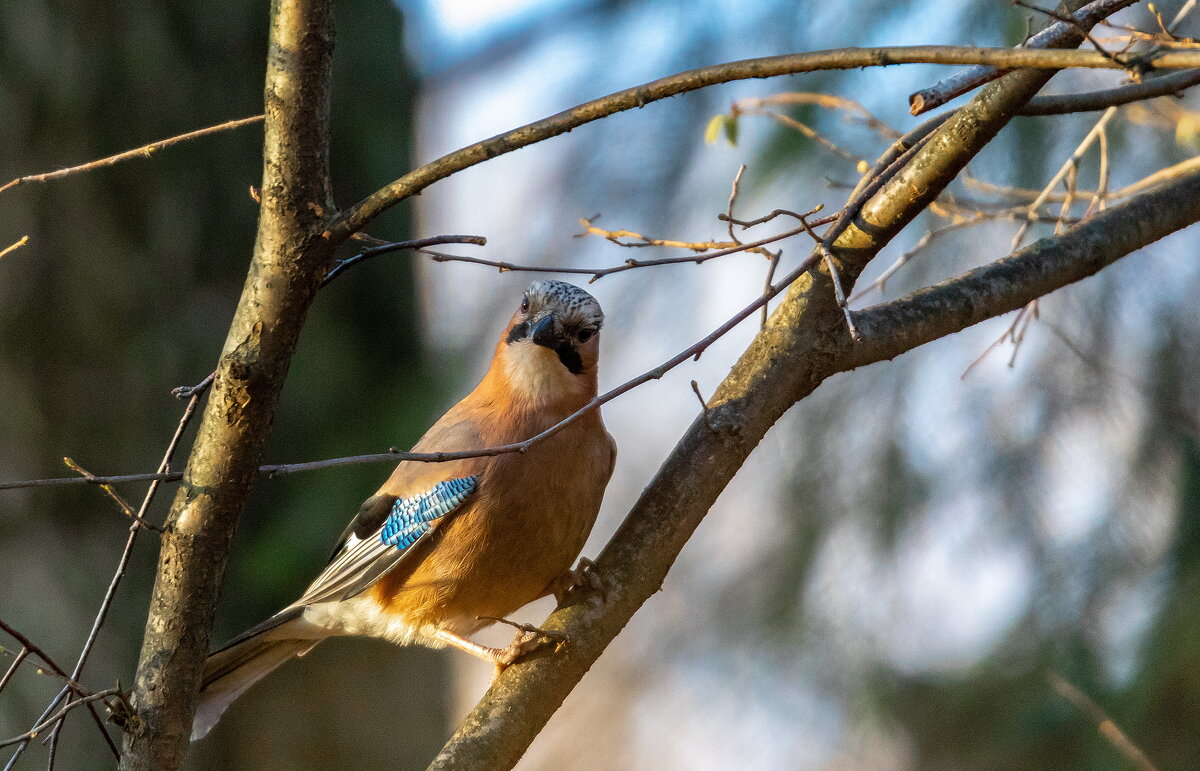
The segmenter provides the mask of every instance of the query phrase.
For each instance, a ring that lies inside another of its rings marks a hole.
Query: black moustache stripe
[[[579,374],[583,372],[583,364],[580,356],[577,350],[569,344],[563,343],[553,349],[557,354],[560,361],[572,374]]]

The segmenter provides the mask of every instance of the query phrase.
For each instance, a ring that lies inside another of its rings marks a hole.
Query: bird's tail
[[[298,607],[288,609],[245,632],[207,658],[191,736],[192,741],[203,738],[218,721],[225,710],[252,685],[292,657],[305,655],[329,633],[303,620],[303,608]]]

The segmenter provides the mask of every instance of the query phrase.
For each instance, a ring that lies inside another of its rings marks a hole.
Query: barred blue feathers
[[[380,541],[403,552],[432,529],[433,523],[456,509],[476,488],[478,481],[477,475],[440,482],[427,492],[418,496],[397,500],[380,533]]]

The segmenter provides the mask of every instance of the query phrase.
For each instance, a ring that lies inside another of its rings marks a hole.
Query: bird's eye
[[[529,308],[529,300],[528,296],[525,296],[522,301],[520,308],[521,312],[527,312]]]
[[[577,339],[582,343],[586,342],[595,334],[595,330],[591,329],[582,329],[577,334]]]

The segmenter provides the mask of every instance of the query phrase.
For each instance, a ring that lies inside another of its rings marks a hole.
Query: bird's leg
[[[479,619],[507,624],[520,630],[513,641],[506,648],[497,648],[485,646],[445,630],[437,630],[432,634],[435,638],[451,646],[492,663],[496,668],[495,676],[499,676],[505,669],[525,655],[547,644],[547,640],[555,642],[556,648],[570,642],[566,633],[540,629],[531,625],[514,622],[504,619],[485,617]]]
[[[583,590],[594,592],[600,599],[602,604],[607,603],[607,594],[606,587],[593,561],[585,557],[580,557],[578,564],[575,568],[569,570],[553,582],[550,588],[559,606],[564,604],[572,592]]]

